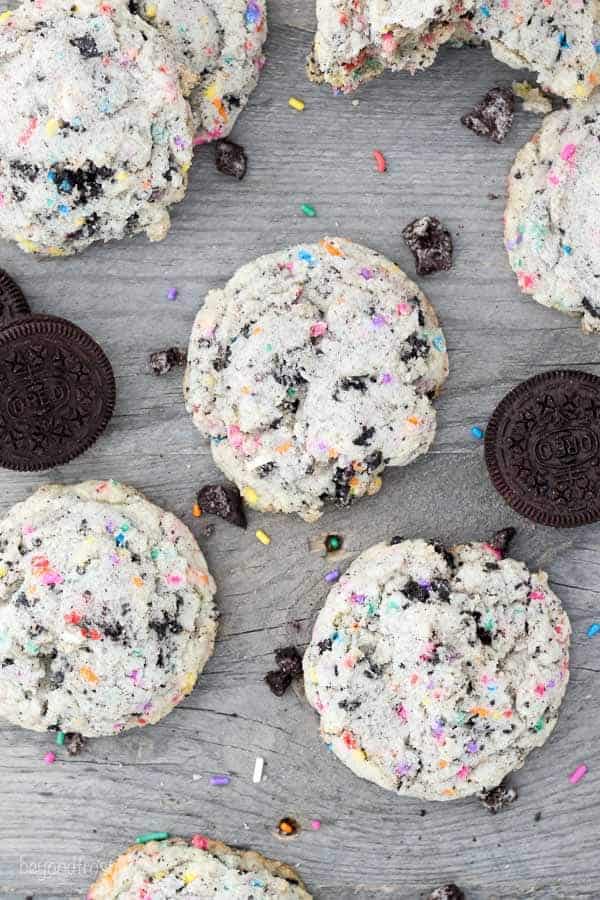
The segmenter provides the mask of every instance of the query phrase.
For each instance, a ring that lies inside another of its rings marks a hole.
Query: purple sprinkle
[[[169,301],[173,301],[177,299],[178,295],[178,289],[174,287],[169,289],[167,294],[167,298]]]
[[[254,0],[250,0],[247,6],[245,15],[245,19],[247,24],[253,24],[260,20],[261,16],[261,11],[259,6]]]
[[[359,605],[364,605],[366,599],[366,595],[358,594],[353,592],[350,597],[350,601]]]
[[[228,775],[222,774],[224,775],[215,775],[211,776],[210,781],[211,786],[225,786],[229,784],[231,780]]]
[[[329,583],[335,582],[339,579],[341,574],[339,569],[334,569],[325,575],[325,581]]]
[[[396,766],[394,771],[397,775],[402,776],[409,774],[412,767],[408,762],[404,762]]]
[[[372,322],[375,327],[380,327],[386,325],[387,323],[385,316],[381,315],[376,315],[372,317]]]
[[[467,745],[465,750],[469,753],[477,753],[479,750],[479,746],[477,742],[475,741],[470,741]]]
[[[419,579],[418,581],[418,585],[423,588],[430,589],[431,587],[431,582],[425,579]]]
[[[393,380],[393,375],[390,373],[383,373],[381,377],[381,383],[384,384],[390,384]]]
[[[363,268],[362,270],[361,268],[360,274],[365,280],[369,280],[373,277],[373,273],[371,269],[367,268]]]

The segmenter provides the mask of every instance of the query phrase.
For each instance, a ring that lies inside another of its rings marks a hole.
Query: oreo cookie
[[[572,527],[591,523],[600,519],[600,378],[580,371],[556,370],[538,375],[522,383],[507,395],[497,408],[487,426],[485,440],[485,459],[492,482],[499,493],[515,511],[539,524],[555,527]]]
[[[116,392],[115,378],[110,363],[99,345],[85,332],[69,321],[48,315],[33,315],[17,285],[4,273],[0,273],[0,467],[21,471],[42,471],[68,462],[87,450],[105,429],[114,411]]]

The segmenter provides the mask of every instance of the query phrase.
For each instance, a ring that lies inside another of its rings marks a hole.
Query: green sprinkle
[[[36,644],[36,643],[32,641],[28,641],[26,645],[26,650],[28,654],[33,655],[37,655],[40,651],[40,646]]]
[[[273,348],[272,344],[268,343],[270,344],[265,345],[265,348],[266,352],[272,352]]]
[[[539,732],[544,728],[545,724],[544,718],[542,717],[535,723],[534,728],[537,732]]]
[[[317,215],[316,210],[312,205],[304,203],[306,204],[302,204],[301,209],[305,216],[313,218]]]
[[[456,714],[455,719],[455,724],[459,725],[463,725],[466,720],[466,715],[464,712],[460,712]]]
[[[64,732],[60,731],[59,731],[56,736],[55,742],[57,746],[62,746],[64,745],[66,736]]]
[[[286,392],[287,394],[290,398],[294,398],[296,396],[297,392],[296,388],[291,387],[289,388],[288,388]]]
[[[400,608],[400,604],[397,600],[393,599],[392,599],[388,602],[387,607],[388,611],[392,611],[394,612],[399,610]]]
[[[144,654],[143,650],[142,650],[138,648],[132,650],[132,655],[137,656],[135,657],[140,657],[144,656]]]
[[[156,560],[159,556],[161,551],[157,548],[152,548],[151,552],[150,550],[150,555],[152,560]]]
[[[154,841],[160,841],[167,840],[171,835],[167,832],[149,832],[151,833],[144,834],[137,837],[135,842],[139,844],[145,844]]]

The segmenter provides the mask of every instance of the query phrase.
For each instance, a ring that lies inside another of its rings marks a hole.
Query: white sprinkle
[[[255,763],[253,775],[253,783],[258,784],[261,782],[263,774],[264,763],[264,759],[261,757],[257,757]]]
[[[193,777],[193,781],[198,781],[201,779],[201,775],[200,774],[194,773],[192,777]]]

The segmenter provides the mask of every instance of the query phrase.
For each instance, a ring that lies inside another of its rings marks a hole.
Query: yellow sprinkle
[[[218,93],[217,88],[214,82],[210,84],[205,90],[204,95],[206,99],[211,100],[216,97]]]
[[[367,494],[370,496],[377,494],[380,490],[382,486],[382,478],[379,476],[377,476],[371,480],[367,489]]]
[[[145,10],[147,17],[152,18],[156,17],[157,13],[157,8],[155,4],[147,4]]]
[[[242,493],[245,500],[251,505],[256,504],[258,500],[258,495],[256,491],[251,487],[248,486],[243,489]]]
[[[185,694],[189,694],[193,689],[195,685],[197,677],[195,673],[191,672],[185,676],[181,686],[181,691]]]
[[[8,569],[4,566],[0,566],[0,578],[2,578],[8,573]]]
[[[191,164],[189,163],[184,163],[181,167],[182,171],[184,174],[188,172],[191,167]]]
[[[87,666],[80,667],[79,673],[88,683],[93,684],[99,684],[100,678],[96,674],[91,668]]]
[[[198,878],[198,874],[190,871],[183,874],[182,876],[182,880],[186,885],[191,883]]]
[[[304,101],[294,97],[290,97],[288,101],[289,106],[294,109],[298,111],[303,111],[305,107]]]
[[[128,180],[129,176],[129,175],[126,171],[122,170],[118,172],[117,172],[115,176],[116,180],[120,182],[122,182]]]
[[[578,83],[575,88],[575,93],[577,97],[582,98],[587,97],[588,93],[587,89],[585,87],[582,83]]]
[[[39,245],[35,243],[28,239],[22,238],[16,238],[19,245],[25,252],[30,253],[37,253],[39,250]]]
[[[52,256],[53,257],[57,257],[64,256],[66,252],[62,249],[58,247],[50,247],[47,251],[48,255]]]
[[[264,530],[260,529],[256,531],[256,536],[259,541],[264,545],[269,545],[271,542],[271,538]]]
[[[57,134],[60,129],[60,123],[58,119],[53,118],[48,120],[45,126],[45,132],[48,137],[53,137]]]
[[[2,24],[8,20],[12,15],[12,11],[8,10],[0,14],[0,24]]]
[[[352,754],[357,760],[362,761],[366,760],[366,753],[361,749],[355,749]]]
[[[152,877],[154,881],[161,880],[167,877],[167,873],[168,874],[166,870],[160,870],[155,873],[154,873]]]

